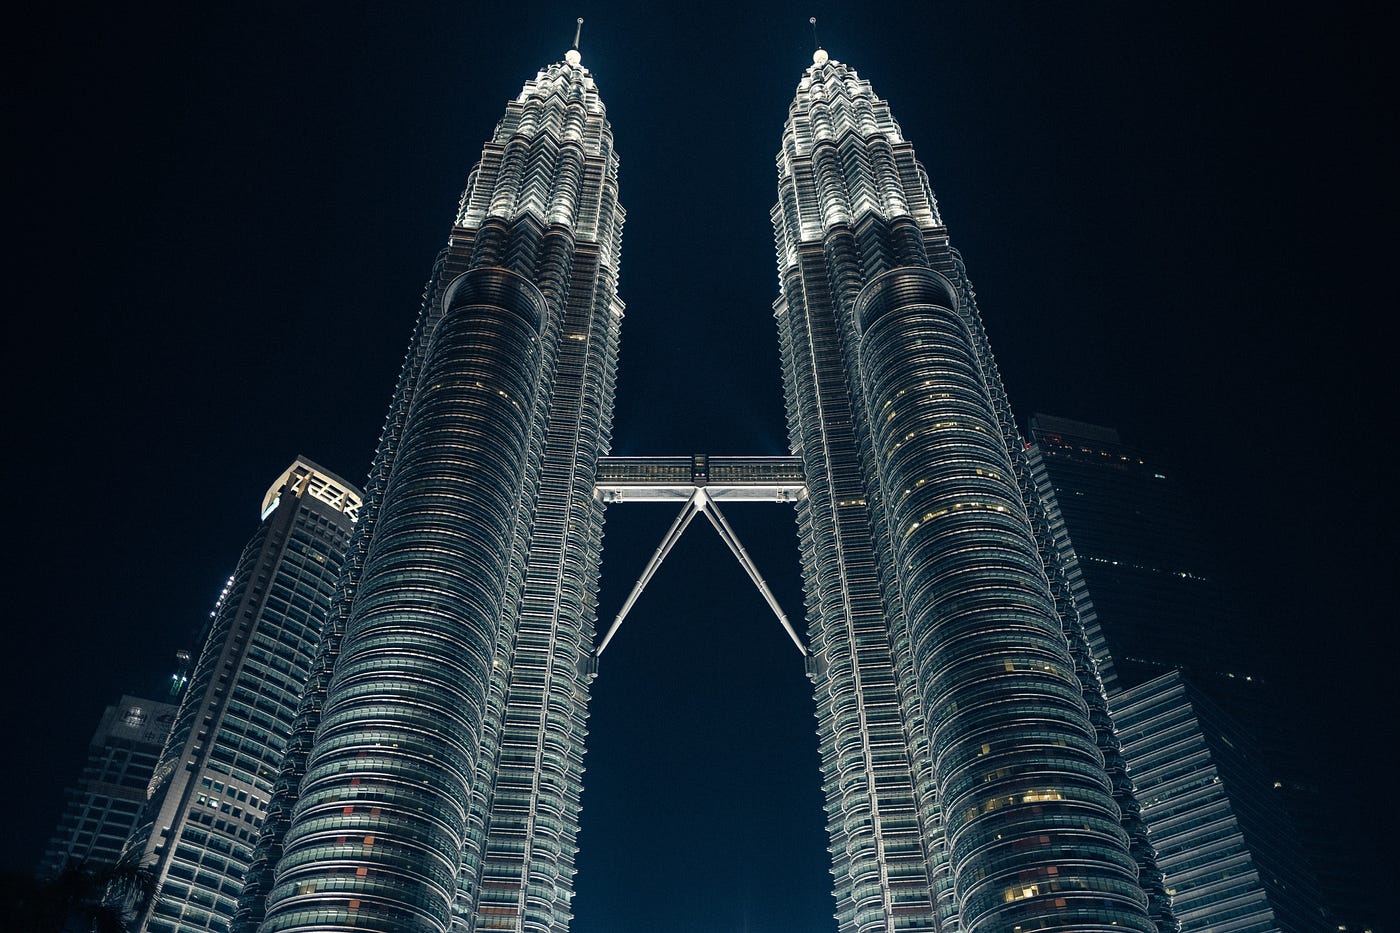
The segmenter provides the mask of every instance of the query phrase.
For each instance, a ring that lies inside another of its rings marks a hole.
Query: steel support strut
[[[708,495],[703,487],[696,487],[679,514],[666,533],[602,640],[595,654],[600,657],[611,641],[623,621],[664,560],[684,533],[696,514],[703,512],[726,545],[742,566],[801,654],[805,657],[809,653],[748,553],[712,498]]]
[[[706,497],[705,501],[697,507],[704,513],[751,579],[800,653],[805,657],[808,652],[749,555],[720,511],[717,504]],[[705,495],[703,488],[696,492],[697,497]]]
[[[630,610],[665,558],[680,538],[699,509],[696,498],[704,494],[698,489],[688,500],[664,537],[605,635],[596,652],[596,656],[601,656]]]

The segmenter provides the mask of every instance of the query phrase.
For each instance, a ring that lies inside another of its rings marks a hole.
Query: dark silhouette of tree
[[[18,933],[130,933],[136,929],[137,919],[154,898],[157,886],[154,873],[135,858],[125,856],[113,865],[92,865],[81,862],[68,865],[50,880],[13,875],[0,877],[0,928]]]

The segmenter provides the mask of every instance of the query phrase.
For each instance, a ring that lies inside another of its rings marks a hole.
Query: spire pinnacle
[[[576,19],[576,31],[572,47],[565,53],[565,60],[571,65],[578,66],[581,62],[581,55],[578,49],[581,33],[581,29],[584,21],[582,17]]]
[[[574,47],[564,53],[564,60],[571,64],[577,64],[583,61],[585,57],[578,53],[578,38],[584,31],[584,18],[578,17],[578,25],[574,29]]]
[[[822,48],[818,39],[816,27],[817,20],[815,16],[809,18],[809,24],[811,25],[814,45],[814,49],[813,60],[815,64],[822,64],[829,60],[828,53]]]

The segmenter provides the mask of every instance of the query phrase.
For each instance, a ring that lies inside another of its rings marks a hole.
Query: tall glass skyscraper
[[[1303,849],[1289,820],[1280,811],[1276,782],[1270,780],[1265,757],[1251,736],[1180,671],[1172,671],[1115,695],[1113,705],[1131,770],[1183,931],[1190,933],[1325,933],[1338,925],[1328,923],[1303,859]]]
[[[612,133],[592,77],[572,50],[566,60],[544,68],[510,104],[469,180],[447,245],[434,269],[368,484],[366,507],[351,557],[352,569],[311,687],[239,924],[266,930],[563,930],[569,924],[601,541],[602,503],[593,494],[595,470],[608,441],[622,304],[615,293],[622,225]]]
[[[154,869],[160,889],[140,928],[151,933],[227,931],[305,685],[322,635],[322,629],[361,499],[357,489],[306,459],[299,458],[276,478],[262,501],[260,523],[211,615],[202,648],[150,783],[145,816],[125,848]]]
[[[797,506],[839,926],[842,931],[1152,930],[1172,924],[1159,890],[1150,920],[1139,870],[1150,888],[1158,880],[1136,818],[1093,661],[1060,580],[1014,424],[961,260],[951,247],[926,175],[885,104],[855,71],[818,51],[798,87],[778,155],[779,201],[773,212],[781,290],[776,305],[792,447],[803,460],[808,494]]]
[[[1084,584],[1078,595],[1082,610],[1093,615],[1090,625],[1108,692],[1137,685],[1179,666],[1192,670],[1206,688],[1237,709],[1250,705],[1272,714],[1274,704],[1253,695],[1267,646],[1261,632],[1251,638],[1220,577],[1219,559],[1209,552],[1190,494],[1169,469],[1144,452],[1123,443],[1114,429],[1039,413],[1030,418],[1030,456],[1040,497],[1061,517]]]
[[[950,247],[926,178],[885,105],[853,70],[819,53],[801,80],[778,158],[780,202],[774,212],[781,285],[777,311],[791,438],[806,484],[781,483],[780,502],[796,497],[808,616],[807,668],[815,686],[839,931],[1103,931],[1153,933],[1175,929],[1121,760],[1094,660],[1030,477],[960,259]],[[484,148],[429,284],[370,476],[345,575],[296,723],[234,928],[240,931],[565,931],[570,921],[586,716],[596,662],[594,621],[604,495],[598,492],[599,464],[607,449],[622,306],[616,292],[622,220],[611,132],[594,81],[575,50],[525,84]],[[709,460],[684,461],[696,509],[708,508]]]

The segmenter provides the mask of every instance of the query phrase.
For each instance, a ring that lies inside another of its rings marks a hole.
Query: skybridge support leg
[[[702,509],[703,491],[698,489],[686,503],[659,545],[624,604],[612,623],[594,655],[601,656],[630,610],[675,544],[681,537],[696,513]]]
[[[802,655],[807,656],[807,650],[752,560],[714,501],[707,498],[703,505],[696,507],[703,512],[744,569],[776,616],[781,625]],[[696,495],[702,495],[704,490],[698,490]]]

